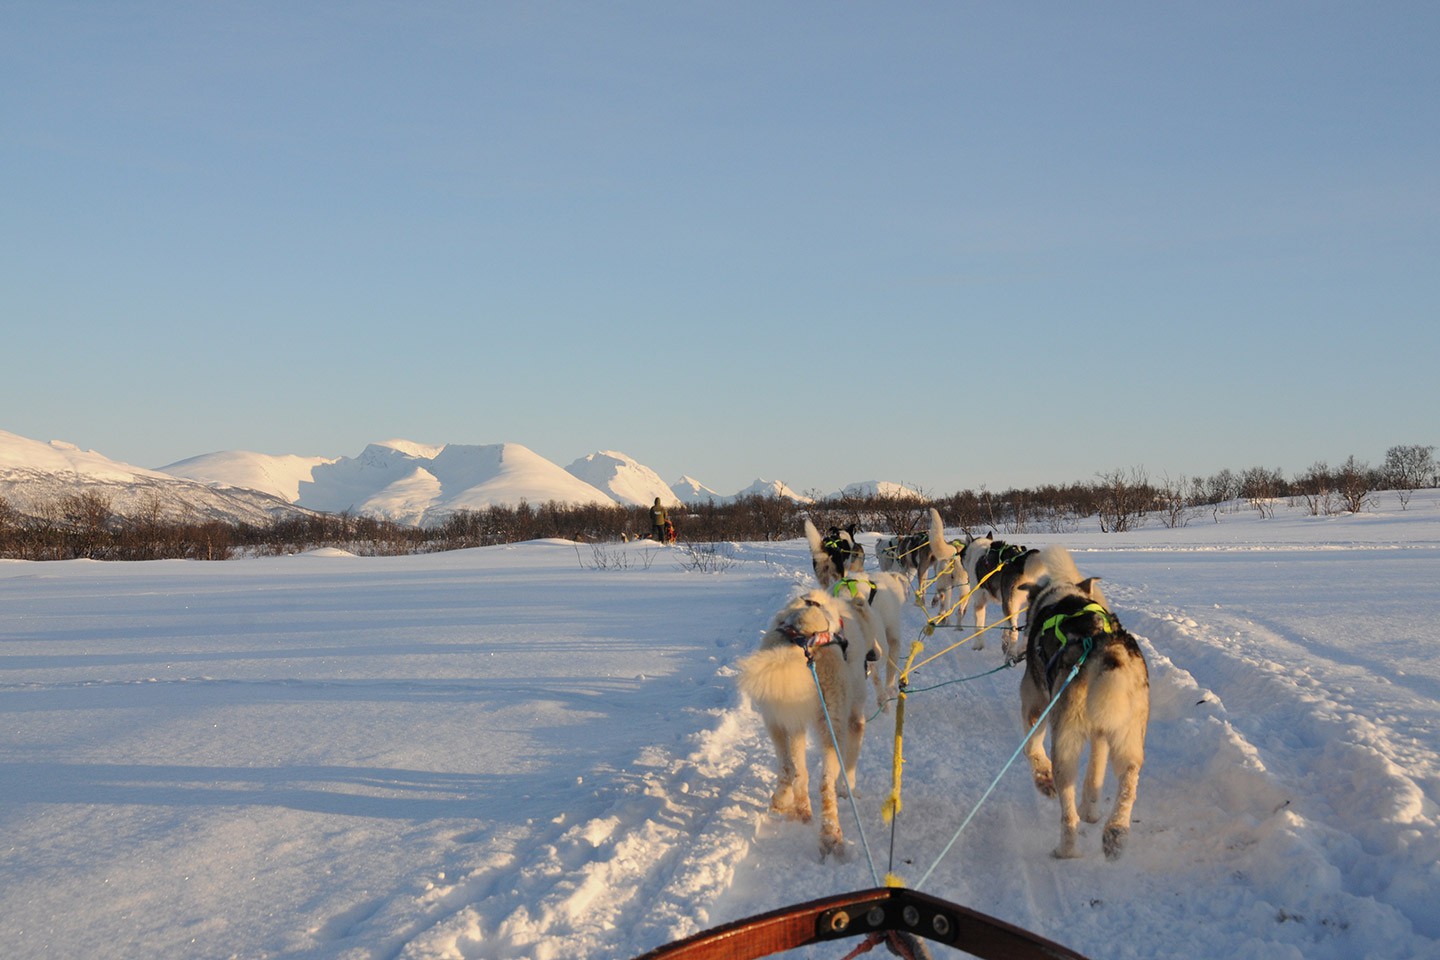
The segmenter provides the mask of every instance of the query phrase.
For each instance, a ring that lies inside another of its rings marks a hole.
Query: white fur
[[[1144,753],[1149,711],[1148,668],[1134,641],[1117,625],[1116,632],[1099,641],[1046,719],[1024,745],[1037,788],[1048,796],[1058,795],[1061,807],[1061,840],[1053,855],[1063,858],[1080,856],[1077,845],[1078,820],[1094,823],[1100,820],[1100,800],[1107,764],[1116,776],[1117,795],[1104,831],[1103,848],[1108,859],[1118,858],[1128,835]],[[1067,596],[1081,596],[1109,609],[1094,579],[1082,580],[1067,550],[1054,545],[1043,550],[1046,572],[1032,591],[1032,610],[1043,616],[1052,603]],[[1021,682],[1022,721],[1027,730],[1036,724],[1054,694],[1036,679],[1045,667],[1031,661]],[[1091,751],[1078,812],[1075,797],[1081,755],[1087,743]],[[1027,658],[1036,658],[1041,623],[1032,615]],[[1049,726],[1054,762],[1045,754],[1044,733]],[[1054,678],[1057,688],[1065,677]]]
[[[770,803],[774,812],[809,822],[812,812],[806,756],[807,731],[813,730],[822,750],[820,858],[844,849],[836,795],[847,795],[855,786],[855,771],[865,727],[865,654],[871,647],[862,635],[851,636],[847,655],[837,643],[815,649],[813,675],[804,650],[787,636],[787,629],[809,636],[824,632],[843,634],[856,623],[851,605],[818,589],[791,601],[775,615],[758,651],[739,661],[739,687],[762,716],[777,753],[778,782]],[[831,740],[832,726],[840,754]],[[843,765],[844,781],[837,784]]]
[[[849,601],[864,631],[865,638],[886,658],[883,687],[879,669],[873,675],[877,706],[887,711],[889,699],[898,693],[898,676],[900,661],[904,656],[904,639],[901,632],[902,613],[909,596],[909,578],[896,572],[882,572],[872,575],[860,570],[851,570],[845,579],[852,583],[859,595],[853,597],[834,570],[823,548],[820,534],[808,517],[805,521],[805,532],[812,556],[813,567],[822,588],[833,595],[837,589],[843,592],[843,599]]]
[[[877,561],[881,571],[888,572],[896,570],[899,563],[897,549],[898,537],[886,537],[877,541],[876,546]]]
[[[960,627],[970,602],[968,574],[960,561],[958,548],[945,539],[943,523],[937,509],[931,507],[930,512],[929,545],[932,564],[935,570],[934,580],[935,596],[932,602],[942,613],[936,625],[943,625],[952,616],[951,608],[954,601],[953,619],[955,627]],[[976,649],[983,649],[983,635],[976,638]],[[926,586],[922,578],[920,589],[924,590]]]

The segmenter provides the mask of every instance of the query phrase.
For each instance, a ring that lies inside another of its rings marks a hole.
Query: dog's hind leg
[[[820,786],[821,820],[820,831],[820,853],[822,861],[831,853],[843,854],[843,838],[839,818],[837,794],[837,781],[841,774],[841,764],[840,759],[826,737],[823,751],[823,762]]]
[[[1079,817],[1076,807],[1076,791],[1081,755],[1084,739],[1076,733],[1061,726],[1056,728],[1053,745],[1054,759],[1054,778],[1056,790],[1060,803],[1061,823],[1061,841],[1052,853],[1057,859],[1080,857],[1077,841]]]
[[[843,752],[843,769],[844,777],[839,782],[837,788],[839,796],[846,797],[853,795],[856,781],[856,768],[866,725],[863,707],[853,710],[848,718],[847,730],[840,740]]]
[[[898,677],[901,667],[900,661],[906,658],[904,654],[905,642],[900,630],[898,623],[890,622],[885,626],[886,638],[885,648],[889,652],[886,656],[887,674],[886,683],[888,695],[892,697],[898,697]]]
[[[1024,745],[1024,751],[1031,765],[1033,780],[1039,792],[1048,797],[1055,797],[1055,785],[1051,762],[1045,751],[1044,742],[1046,724],[1038,722],[1048,703],[1035,687],[1028,675],[1021,683],[1022,723],[1027,732],[1033,728]]]
[[[1121,855],[1129,833],[1133,807],[1137,797],[1138,779],[1144,757],[1131,754],[1123,755],[1117,749],[1115,765],[1117,780],[1117,795],[1115,805],[1104,830],[1102,845],[1107,860],[1117,860]]]
[[[981,585],[975,592],[971,600],[973,606],[976,632],[972,644],[973,649],[978,651],[984,649],[985,640],[986,612],[987,603],[986,588]]]
[[[872,641],[867,656],[868,665],[867,672],[874,690],[877,710],[882,713],[889,713],[890,703],[887,676],[893,668],[893,657],[887,656],[881,644]]]
[[[1005,625],[1002,631],[1002,651],[1007,658],[1014,658],[1019,645],[1019,632],[1017,622],[1021,605],[1022,591],[1017,586],[1003,589],[1002,604],[1002,615],[1005,619]]]
[[[812,814],[808,790],[808,773],[805,763],[806,734],[803,729],[794,732],[773,724],[768,728],[776,750],[779,780],[776,789],[772,795],[770,807],[773,812],[809,823]]]
[[[1101,791],[1107,767],[1110,750],[1109,740],[1103,736],[1096,736],[1091,739],[1087,770],[1080,806],[1080,817],[1088,823],[1098,823],[1101,817],[1100,808]]]

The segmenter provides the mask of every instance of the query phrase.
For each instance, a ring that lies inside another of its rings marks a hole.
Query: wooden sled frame
[[[647,952],[635,960],[753,960],[811,944],[892,931],[923,937],[986,960],[1087,960],[1083,955],[1006,922],[918,892],[899,887],[880,887],[819,899],[729,923]]]

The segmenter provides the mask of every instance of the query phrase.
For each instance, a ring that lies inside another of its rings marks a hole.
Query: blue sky
[[[762,476],[815,492],[870,478],[906,482],[930,493],[1080,481],[1123,467],[1176,478],[1260,465],[1298,473],[1315,461],[1380,460],[1392,444],[1440,444],[1440,57],[1440,6],[1432,3],[399,3],[20,3],[0,11],[0,167],[5,185],[0,277],[8,361],[0,381],[0,428],[39,440],[61,439],[151,468],[213,450],[354,456],[371,440],[521,444],[562,465],[601,448],[626,452],[673,482],[684,472],[727,494]]]

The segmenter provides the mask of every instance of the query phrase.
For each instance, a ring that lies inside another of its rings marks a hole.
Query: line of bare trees
[[[774,541],[799,537],[806,516],[822,528],[855,523],[861,529],[903,534],[924,529],[929,507],[937,507],[947,524],[973,532],[1002,531],[1007,534],[1075,532],[1084,518],[1097,517],[1104,532],[1125,532],[1153,522],[1177,528],[1205,515],[1218,523],[1224,510],[1252,509],[1269,518],[1280,503],[1302,504],[1313,515],[1364,511],[1377,490],[1395,490],[1403,510],[1419,489],[1440,487],[1433,446],[1392,446],[1381,466],[1373,468],[1352,456],[1335,468],[1319,461],[1289,479],[1279,470],[1255,466],[1237,473],[1227,469],[1207,477],[1151,479],[1143,468],[1117,469],[1098,475],[1093,482],[989,492],[967,490],[934,499],[924,494],[839,495],[804,504],[777,497],[747,496],[728,503],[705,502],[671,511],[682,540],[694,543]],[[90,558],[95,560],[226,559],[238,556],[279,555],[331,546],[361,555],[402,555],[552,538],[598,543],[626,540],[649,530],[648,507],[623,505],[528,503],[458,511],[436,526],[421,528],[345,513],[282,519],[267,525],[232,523],[212,519],[166,520],[158,507],[121,517],[104,494],[82,491],[21,513],[0,496],[0,558],[39,560]]]

